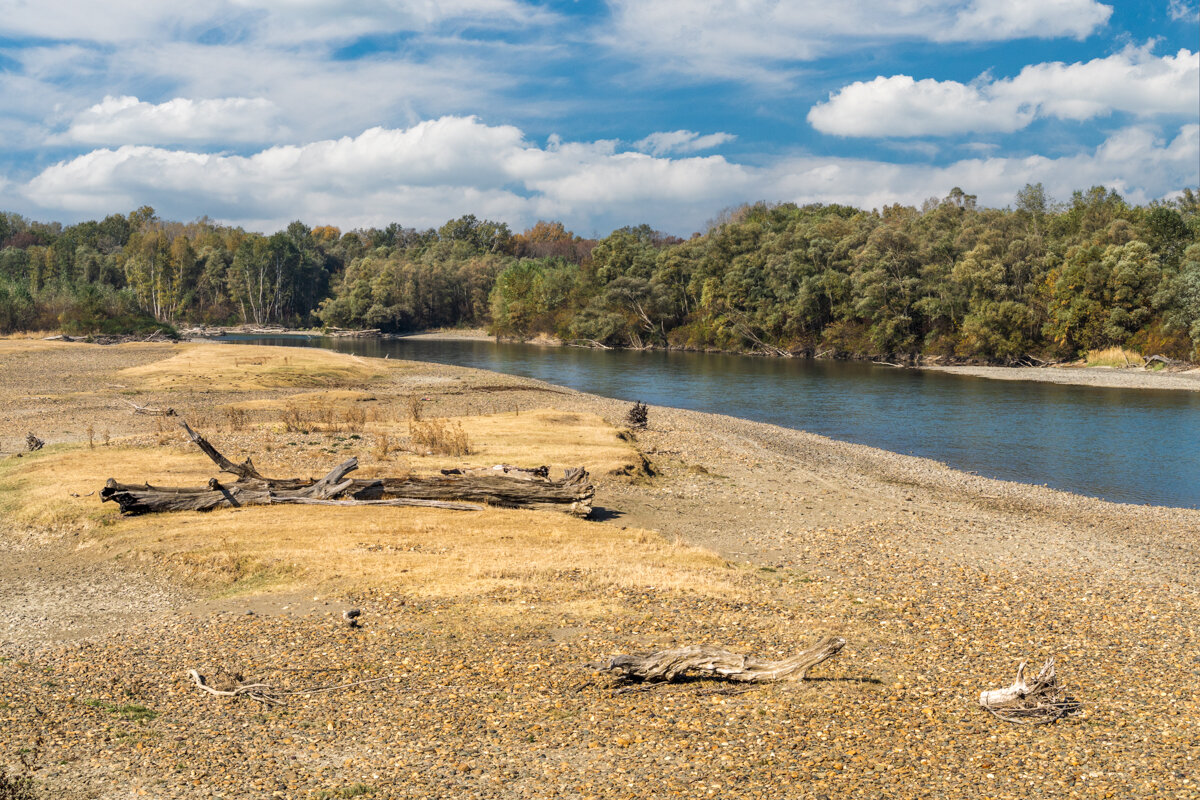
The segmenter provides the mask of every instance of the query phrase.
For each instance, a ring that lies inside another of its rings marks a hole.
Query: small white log
[[[1012,722],[1031,723],[1051,722],[1060,718],[1078,705],[1065,697],[1065,687],[1058,681],[1054,660],[1050,658],[1044,664],[1036,677],[1029,683],[1026,679],[1027,662],[1022,661],[1018,668],[1014,683],[1006,688],[982,691],[980,695],[980,705],[999,719]]]

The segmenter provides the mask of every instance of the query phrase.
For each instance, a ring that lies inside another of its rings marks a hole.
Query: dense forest
[[[203,220],[187,223],[160,220],[151,207],[66,227],[0,212],[0,331],[59,329],[77,334],[143,331],[185,323],[360,327],[399,332],[439,326],[487,326],[498,335],[522,338],[539,334],[614,347],[672,347],[837,356],[939,356],[997,362],[1070,358],[1088,350],[1116,346],[1178,358],[1200,357],[1200,195],[1187,189],[1178,200],[1135,207],[1104,187],[1076,192],[1069,202],[1052,204],[1039,184],[1021,190],[1010,209],[983,208],[959,188],[918,208],[896,205],[873,211],[837,205],[754,204],[727,211],[688,240],[661,234],[646,226],[621,228],[602,240],[581,239],[556,222],[541,222],[517,235],[504,223],[463,216],[434,231],[390,226],[348,232],[296,223],[267,236]]]

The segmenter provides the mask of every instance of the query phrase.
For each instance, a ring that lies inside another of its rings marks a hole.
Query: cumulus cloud
[[[691,153],[711,149],[736,139],[735,135],[722,132],[704,135],[688,130],[678,130],[667,132],[655,132],[633,144],[635,149],[655,155],[663,155],[671,153]]]
[[[275,104],[263,98],[174,99],[158,104],[144,102],[133,96],[109,97],[76,115],[65,132],[53,138],[53,142],[73,142],[89,144],[174,144],[194,142],[261,142],[283,134],[277,120],[279,110]]]
[[[1105,23],[1113,9],[1094,0],[845,0],[834,4],[823,0],[742,0],[736,3],[714,3],[707,0],[611,0],[614,33],[607,40],[610,47],[694,76],[780,81],[779,64],[812,60],[829,53],[874,46],[894,40],[983,41],[1028,38],[1083,38]]]
[[[1054,196],[1098,184],[1112,186],[1137,203],[1166,195],[1191,182],[1200,153],[1200,125],[1186,126],[1170,143],[1141,128],[1125,129],[1094,150],[1056,159],[1043,157],[970,159],[937,167],[860,159],[790,158],[752,167],[717,156],[668,157],[616,150],[611,142],[552,142],[544,147],[533,144],[516,126],[489,126],[474,117],[444,117],[401,129],[372,128],[357,136],[268,148],[247,157],[140,146],[98,149],[49,167],[28,182],[7,189],[52,215],[99,216],[149,203],[165,216],[186,219],[205,214],[254,229],[276,230],[294,218],[349,227],[397,222],[428,227],[468,212],[524,226],[540,218],[561,219],[576,230],[605,232],[617,226],[647,222],[663,230],[687,233],[698,228],[717,209],[746,201],[843,202],[870,208],[896,202],[919,203],[928,196],[943,196],[956,184],[977,195],[984,204],[1006,205],[1025,183],[1041,181]]]
[[[831,94],[829,100],[813,107],[806,118],[819,131],[844,136],[942,136],[973,132],[1011,132],[1026,126],[1040,116],[1080,121],[1122,111],[1139,116],[1193,114],[1200,103],[1200,54],[1181,49],[1176,55],[1154,57],[1148,48],[1130,48],[1108,57],[1070,64],[1058,62],[1026,66],[1014,79],[980,80],[971,84],[898,75],[850,84]]]

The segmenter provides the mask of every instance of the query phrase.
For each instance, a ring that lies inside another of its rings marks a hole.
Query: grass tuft
[[[469,455],[471,451],[470,442],[461,422],[442,419],[431,419],[426,421],[411,420],[409,426],[409,435],[414,449],[419,453],[428,453],[459,457]]]
[[[1143,359],[1140,353],[1118,347],[1108,347],[1110,348],[1089,350],[1085,359],[1087,367],[1108,367],[1119,368],[1135,366],[1139,367],[1143,365]]]

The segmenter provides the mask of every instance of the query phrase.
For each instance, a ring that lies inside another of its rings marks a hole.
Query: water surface
[[[980,378],[859,363],[659,351],[605,351],[468,340],[397,339],[390,340],[252,336],[224,338],[250,343],[321,347],[364,356],[400,358],[479,368],[532,378],[594,394],[626,400],[722,414],[794,428],[897,452],[931,458],[990,477],[1039,484],[1115,501],[1200,508],[1200,392],[1102,388]]]

